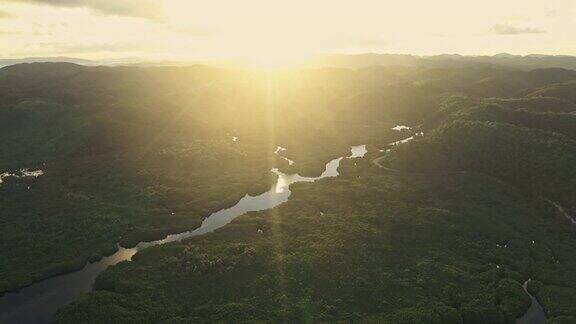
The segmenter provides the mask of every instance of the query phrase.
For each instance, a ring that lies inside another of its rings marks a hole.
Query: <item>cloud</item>
[[[362,39],[353,40],[352,42],[354,45],[364,47],[364,46],[368,47],[373,46],[387,46],[393,43],[389,40],[380,38],[360,38]]]
[[[134,51],[151,50],[155,48],[151,45],[136,44],[130,43],[86,43],[80,44],[74,43],[52,42],[44,42],[38,44],[45,50],[52,53],[56,53],[65,54],[69,53],[80,54],[103,52],[113,52],[117,53]]]
[[[194,27],[178,27],[170,26],[169,28],[173,31],[177,33],[183,34],[187,36],[200,37],[205,37],[213,35],[215,33],[211,30],[205,29],[206,28]]]
[[[529,28],[531,27],[525,28],[517,27],[507,24],[497,24],[491,27],[491,33],[501,35],[509,35],[532,34],[538,34],[545,33],[546,31],[534,28]]]
[[[379,48],[386,47],[390,46],[394,42],[384,37],[378,36],[359,35],[353,34],[348,34],[331,40],[337,46],[342,46],[348,48],[348,47],[357,49],[358,48],[362,49],[363,48]]]
[[[0,2],[15,2],[37,4],[57,7],[88,8],[99,14],[136,17],[151,19],[159,19],[162,14],[161,9],[155,1],[151,0],[0,0]]]
[[[11,18],[13,17],[13,15],[9,13],[4,11],[0,11],[0,19]]]

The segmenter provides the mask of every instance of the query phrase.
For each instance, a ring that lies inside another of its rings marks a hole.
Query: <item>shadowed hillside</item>
[[[530,286],[552,317],[562,313],[545,307],[560,307],[571,300],[571,290],[558,301],[545,301],[558,293],[556,285],[570,286],[572,231],[547,199],[553,200],[571,212],[574,207],[574,108],[568,97],[546,93],[547,89],[567,86],[576,74],[562,69],[526,71],[477,66],[473,68],[377,67],[362,69],[317,69],[271,72],[194,67],[88,67],[61,63],[18,65],[0,70],[1,120],[0,167],[8,173],[27,168],[44,170],[40,178],[6,177],[0,187],[3,229],[1,275],[2,290],[9,291],[53,275],[81,268],[85,262],[113,252],[117,243],[127,246],[195,228],[213,211],[232,206],[247,193],[254,195],[266,191],[275,180],[270,168],[307,175],[319,175],[329,160],[348,154],[351,145],[366,144],[370,152],[365,160],[345,161],[341,178],[294,186],[294,200],[269,211],[246,215],[215,233],[185,242],[147,249],[135,256],[134,262],[124,263],[105,272],[97,279],[96,292],[63,309],[59,317],[62,322],[142,321],[251,320],[321,321],[344,320],[409,322],[509,322],[525,313],[530,301],[520,285],[529,278],[535,279]],[[390,175],[370,162],[384,153],[388,143],[423,130],[426,134],[385,154],[383,163],[402,172]],[[378,303],[355,303],[359,296],[367,296]],[[414,126],[413,130],[392,131],[399,124]],[[550,268],[549,260],[561,260],[561,269]],[[531,247],[532,240],[545,243]],[[563,275],[551,280],[557,270]]]

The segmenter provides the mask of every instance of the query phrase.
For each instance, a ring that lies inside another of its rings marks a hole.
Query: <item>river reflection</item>
[[[151,242],[140,242],[136,247],[128,249],[120,247],[116,253],[97,262],[87,264],[82,270],[48,279],[25,288],[19,292],[6,294],[0,298],[0,323],[46,323],[51,321],[59,308],[76,299],[81,295],[90,291],[97,276],[108,267],[123,261],[130,261],[139,250],[153,246],[181,240],[211,232],[228,224],[234,219],[248,212],[265,210],[273,208],[287,201],[291,193],[289,188],[291,184],[299,182],[313,182],[320,179],[338,176],[338,168],[343,157],[327,162],[325,171],[318,177],[303,177],[297,174],[289,175],[283,173],[276,169],[270,170],[278,176],[277,182],[266,192],[257,196],[246,195],[233,207],[221,210],[212,214],[203,221],[200,227],[194,230],[178,234],[170,235],[163,239]],[[366,145],[351,147],[351,155],[346,158],[361,158],[367,153]]]
[[[45,171],[41,170],[34,170],[30,171],[28,168],[24,168],[14,172],[15,173],[6,172],[0,173],[0,184],[4,183],[3,182],[3,179],[10,177],[21,178],[35,178],[43,175]]]

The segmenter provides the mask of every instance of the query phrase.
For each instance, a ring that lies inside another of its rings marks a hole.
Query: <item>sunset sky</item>
[[[347,1],[331,0],[296,0],[286,1],[264,0],[213,0],[207,1],[185,0],[0,0],[0,58],[35,56],[68,56],[92,59],[103,59],[133,57],[149,60],[183,60],[236,59],[265,64],[288,63],[321,53],[356,53],[363,52],[406,53],[424,55],[446,53],[475,54],[494,54],[502,52],[517,54],[576,54],[576,39],[573,35],[576,25],[576,0],[490,0],[478,1],[444,0],[429,1],[417,0],[390,1],[362,0]]]

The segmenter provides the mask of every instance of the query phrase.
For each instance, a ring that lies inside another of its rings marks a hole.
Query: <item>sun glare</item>
[[[237,59],[251,67],[261,69],[279,69],[292,68],[296,67],[314,55],[314,52],[306,42],[284,41],[285,37],[280,39],[271,37],[248,39],[244,39],[243,46],[236,46],[236,53],[231,55],[237,56]],[[294,34],[291,39],[296,38]]]
[[[251,57],[246,59],[246,64],[253,68],[269,70],[282,69],[293,68],[303,63],[306,58],[302,56],[294,55],[293,56],[287,55],[276,55],[272,53],[268,55],[255,55]]]

